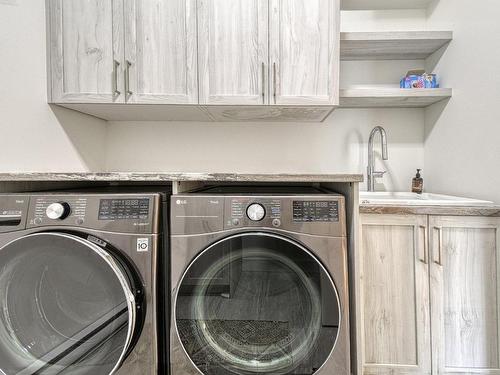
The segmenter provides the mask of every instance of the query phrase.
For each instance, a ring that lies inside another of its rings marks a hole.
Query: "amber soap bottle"
[[[417,173],[415,177],[413,178],[412,183],[412,191],[413,193],[422,194],[423,192],[423,187],[424,183],[423,178],[422,178],[420,173],[421,171],[421,169],[417,169]]]

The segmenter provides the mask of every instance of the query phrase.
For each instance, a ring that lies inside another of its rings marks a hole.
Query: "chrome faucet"
[[[386,171],[375,171],[374,142],[374,138],[377,133],[380,133],[381,137],[382,151],[382,160],[388,160],[387,139],[387,135],[385,129],[380,126],[376,126],[372,131],[369,138],[368,149],[368,156],[367,179],[367,185],[368,191],[372,192],[375,191],[375,179],[383,177]]]

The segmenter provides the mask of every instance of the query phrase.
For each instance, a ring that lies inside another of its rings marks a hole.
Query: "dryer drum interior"
[[[142,321],[137,315],[133,283],[126,268],[109,252],[80,237],[63,233],[39,233],[25,236],[6,245],[0,251],[0,374],[41,374],[110,375],[121,365],[132,342],[137,322]]]
[[[191,264],[185,273],[179,288],[176,300],[175,313],[177,332],[186,353],[202,374],[210,375],[251,374],[313,374],[324,364],[331,355],[338,337],[340,322],[340,303],[334,283],[322,265],[310,251],[292,240],[271,233],[244,233],[221,240],[203,251]]]

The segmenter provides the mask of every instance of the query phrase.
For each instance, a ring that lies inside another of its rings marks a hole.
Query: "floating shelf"
[[[341,0],[341,10],[378,10],[401,9],[424,9],[428,7],[432,0]]]
[[[403,32],[345,32],[341,33],[341,60],[410,60],[425,59],[444,46],[452,40],[453,36],[453,31],[407,31]]]
[[[392,108],[424,108],[441,101],[448,99],[452,97],[452,89],[410,89],[388,88],[355,88],[351,89],[340,89],[340,108],[375,108],[379,107]]]

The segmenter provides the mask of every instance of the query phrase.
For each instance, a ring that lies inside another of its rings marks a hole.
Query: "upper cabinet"
[[[229,1],[211,0],[200,0],[198,9],[199,71],[200,104],[222,105],[268,105],[269,99],[267,84],[268,80],[268,0],[233,0]]]
[[[50,101],[58,103],[111,103],[124,100],[122,95],[123,77],[120,73],[123,60],[123,4],[122,0],[76,1],[50,0],[48,4],[49,34],[49,71],[50,75],[49,90]]]
[[[125,0],[125,26],[124,92],[127,102],[134,103],[165,104],[198,104],[197,69],[196,0]]]
[[[212,121],[323,121],[339,102],[339,58],[340,42],[339,21],[340,9],[339,0],[168,0],[48,0],[49,60],[49,102],[58,104],[109,120],[173,119],[192,120],[205,116]],[[190,111],[197,112],[193,119],[186,115]],[[179,114],[179,118],[173,118],[172,113]]]
[[[67,1],[59,0],[49,0],[50,34],[51,101],[57,103],[109,103],[198,104],[196,34],[196,0],[148,0],[144,1],[132,0]]]
[[[272,74],[271,84],[272,104],[283,105],[338,105],[339,99],[340,19],[339,4],[338,0],[270,0],[271,5],[270,16],[270,59]]]

